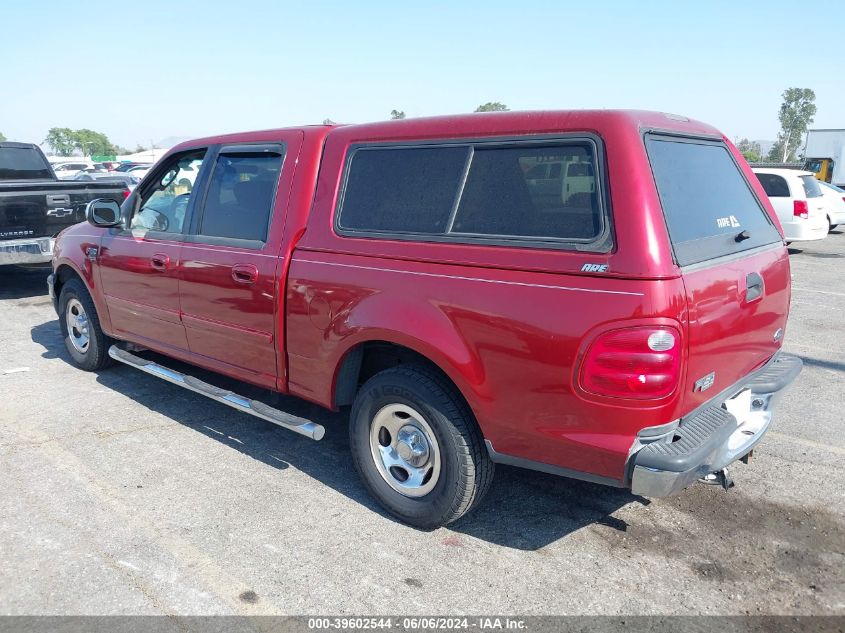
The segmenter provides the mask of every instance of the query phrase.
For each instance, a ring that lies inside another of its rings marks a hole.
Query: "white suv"
[[[827,235],[829,227],[821,190],[818,182],[811,172],[785,168],[754,168],[753,170],[764,189],[779,218],[787,242],[805,241],[822,239]]]

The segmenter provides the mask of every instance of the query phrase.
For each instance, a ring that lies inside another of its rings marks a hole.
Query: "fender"
[[[99,275],[94,266],[94,262],[87,256],[90,248],[100,249],[100,236],[88,234],[82,235],[76,235],[74,229],[81,226],[91,228],[88,224],[76,226],[62,233],[56,243],[53,259],[53,270],[58,274],[63,265],[69,268],[81,278],[91,296],[96,308],[102,330],[108,335],[112,336],[113,330],[107,306],[99,286]]]
[[[443,371],[457,387],[473,410],[477,411],[476,402],[492,399],[492,394],[488,393],[485,371],[480,358],[461,336],[460,323],[453,321],[446,312],[436,305],[402,298],[392,293],[380,293],[365,296],[342,307],[331,320],[320,338],[317,361],[323,370],[309,372],[311,380],[302,396],[319,402],[323,406],[333,408],[339,372],[348,354],[360,344],[377,341],[390,343],[407,348],[426,358]],[[299,383],[302,378],[291,371],[292,382]],[[292,394],[298,392],[297,386],[292,384]]]

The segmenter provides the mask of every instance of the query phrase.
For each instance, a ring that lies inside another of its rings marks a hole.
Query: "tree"
[[[783,92],[783,102],[780,108],[779,115],[781,130],[778,135],[777,140],[769,153],[768,160],[776,162],[786,162],[795,160],[796,152],[800,146],[803,137],[817,110],[814,91],[810,89],[789,88]]]
[[[6,141],[7,139],[4,134],[0,132],[0,142]]]
[[[404,111],[400,111],[395,109],[393,109],[390,114],[390,118],[393,120],[398,120],[405,119],[406,115]]]
[[[140,144],[137,144],[134,153],[139,153],[147,151],[146,147]]]
[[[500,102],[488,102],[481,105],[476,108],[475,112],[492,112],[509,111],[509,108],[504,104]]]
[[[105,134],[88,129],[79,129],[74,132],[74,147],[82,152],[83,156],[102,155],[110,155],[115,152],[115,148]]]
[[[69,156],[73,153],[74,147],[75,135],[74,131],[69,128],[50,128],[44,141],[52,150],[57,156]]]
[[[742,138],[737,144],[737,148],[742,154],[748,162],[757,162],[761,160],[762,152],[760,142],[752,141],[746,138]]]
[[[323,125],[334,125],[335,123],[334,121],[329,118],[325,118],[323,121]]]

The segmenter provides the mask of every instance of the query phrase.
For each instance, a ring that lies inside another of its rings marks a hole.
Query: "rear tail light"
[[[798,217],[804,219],[808,219],[808,205],[806,200],[794,200],[794,209],[793,213],[795,217]]]
[[[605,396],[638,399],[655,399],[667,396],[675,390],[679,381],[680,371],[680,337],[676,328],[660,326],[647,327],[637,327],[615,330],[603,334],[592,343],[582,364],[579,381],[585,391]]]
[[[123,193],[123,199],[125,200],[129,197],[130,193],[129,189],[127,188],[125,188],[122,193]]]

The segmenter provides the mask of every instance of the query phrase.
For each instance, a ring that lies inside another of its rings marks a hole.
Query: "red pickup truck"
[[[790,301],[790,267],[779,223],[759,183],[730,142],[713,127],[678,116],[638,111],[554,111],[466,115],[343,126],[313,126],[220,136],[192,141],[171,149],[121,207],[109,200],[91,202],[86,223],[64,231],[57,240],[49,283],[69,353],[81,369],[98,370],[116,360],[317,440],[325,433],[320,425],[162,365],[161,354],[261,387],[306,399],[333,410],[350,405],[351,456],[366,486],[389,512],[412,525],[428,528],[456,520],[480,501],[499,462],[631,489],[636,494],[659,497],[675,493],[699,479],[731,485],[725,466],[747,457],[771,424],[773,403],[802,368],[800,359],[780,353]]]

